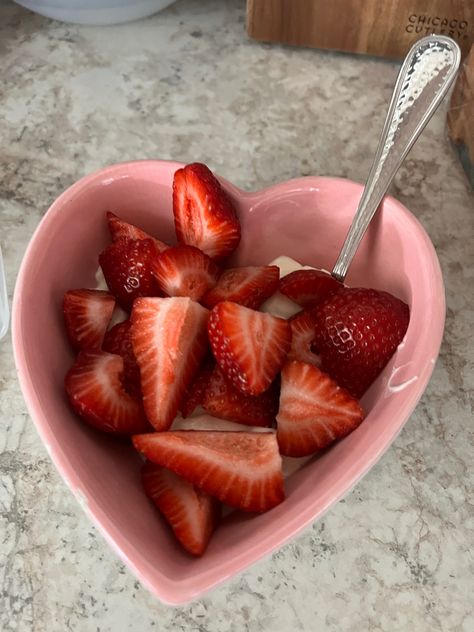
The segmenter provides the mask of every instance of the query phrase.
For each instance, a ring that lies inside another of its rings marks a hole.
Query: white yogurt
[[[302,308],[289,298],[277,291],[273,296],[263,303],[260,310],[281,318],[287,319],[299,312]],[[295,271],[303,269],[308,270],[315,269],[309,266],[303,266],[293,259],[286,256],[280,256],[268,264],[280,267],[280,279]]]

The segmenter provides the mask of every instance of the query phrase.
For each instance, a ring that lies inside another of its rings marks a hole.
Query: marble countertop
[[[174,609],[161,604],[125,569],[87,519],[51,463],[27,413],[16,378],[9,339],[0,342],[0,629],[4,632],[188,631],[211,632],[369,631],[468,632],[474,629],[473,395],[474,205],[467,181],[446,138],[444,111],[438,113],[400,170],[392,191],[423,222],[437,249],[445,277],[447,293],[447,326],[441,354],[429,387],[409,422],[390,450],[350,494],[319,521],[271,557],[191,605]],[[388,61],[265,45],[249,41],[244,32],[245,4],[242,0],[182,0],[153,18],[122,26],[97,28],[58,24],[0,0],[0,240],[5,255],[10,297],[23,252],[39,220],[56,196],[79,177],[106,164],[135,158],[198,159],[244,188],[253,189],[303,174],[327,174],[365,180],[398,66]]]

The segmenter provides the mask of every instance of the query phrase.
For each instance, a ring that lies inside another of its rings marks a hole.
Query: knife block
[[[247,31],[250,37],[258,40],[272,42],[395,58],[403,58],[414,42],[422,37],[434,33],[448,35],[457,41],[465,56],[474,41],[474,0],[247,0]]]

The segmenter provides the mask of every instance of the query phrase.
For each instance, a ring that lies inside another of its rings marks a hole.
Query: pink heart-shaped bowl
[[[139,479],[140,458],[128,444],[116,442],[90,429],[71,412],[63,388],[64,375],[74,360],[63,327],[61,305],[64,292],[71,288],[94,287],[99,253],[110,240],[103,214],[109,209],[169,243],[174,243],[171,186],[177,162],[141,161],[111,166],[80,180],[55,200],[38,227],[24,257],[16,287],[13,310],[13,343],[19,378],[28,409],[56,467],[100,531],[138,578],[161,600],[174,605],[190,601],[282,545],[333,505],[372,467],[398,434],[424,391],[434,366],[442,338],[445,308],[442,276],[434,248],[419,222],[398,202],[388,197],[364,239],[351,268],[347,283],[387,290],[410,304],[411,316],[407,334],[392,360],[362,400],[368,415],[358,430],[292,475],[286,482],[287,500],[262,516],[232,514],[220,525],[203,557],[195,560],[182,552],[168,529],[142,491]],[[266,263],[284,253],[303,263],[331,270],[361,196],[362,186],[347,180],[322,177],[306,177],[279,184],[256,193],[246,193],[223,181],[239,212],[243,237],[234,261],[243,265]]]

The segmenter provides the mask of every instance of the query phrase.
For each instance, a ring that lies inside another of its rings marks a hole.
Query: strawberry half
[[[231,302],[221,302],[212,310],[208,326],[209,339],[213,353],[225,377],[232,382],[234,386],[242,392],[249,395],[258,395],[267,389],[275,378],[284,362],[291,343],[291,328],[287,321],[265,313],[258,312]]]
[[[75,350],[100,350],[104,336],[115,306],[115,299],[109,292],[99,290],[79,289],[66,292],[63,299],[63,311],[67,334],[72,345]]]
[[[72,409],[90,425],[105,432],[123,435],[145,432],[150,429],[140,402],[126,393],[122,385],[121,377],[123,370],[123,359],[119,356],[100,351],[86,351],[79,354],[74,365],[68,372],[65,379],[65,386]]]
[[[312,347],[316,333],[315,328],[314,317],[310,311],[304,311],[289,320],[292,334],[291,347],[287,357],[290,360],[296,360],[312,364],[316,366],[320,366],[321,362],[320,358],[313,352]]]
[[[185,418],[190,416],[198,406],[202,405],[205,393],[215,366],[215,360],[211,354],[204,362],[183,397],[180,409],[183,417]]]
[[[187,298],[138,298],[135,302],[131,317],[133,350],[140,370],[144,407],[148,418],[155,429],[161,431],[169,428],[176,414],[187,389],[203,359],[208,347],[206,329],[209,312],[203,307]]]
[[[169,247],[167,244],[153,237],[138,227],[123,220],[113,213],[109,211],[106,215],[110,233],[113,241],[117,241],[121,239],[136,240],[152,239],[154,241],[158,251],[162,252]]]
[[[152,273],[152,264],[160,253],[152,239],[143,239],[138,240],[120,239],[108,246],[99,256],[99,262],[108,286],[120,304],[125,310],[130,311],[136,298],[140,296],[157,296],[161,295],[158,285]]]
[[[222,419],[252,426],[260,426],[267,427],[273,425],[278,409],[278,401],[279,391],[275,384],[259,396],[248,396],[238,390],[225,379],[220,369],[216,367],[211,376],[203,398],[202,405],[205,411],[215,417]]]
[[[281,279],[279,288],[280,292],[301,306],[306,307],[318,304],[328,296],[344,286],[329,274],[321,270],[303,270],[305,269],[292,272]]]
[[[203,554],[218,521],[220,510],[218,501],[167,469],[147,461],[142,468],[141,476],[146,495],[152,500],[172,529],[176,537],[186,551],[194,555],[199,556]]]
[[[269,432],[172,431],[134,436],[133,441],[136,449],[152,462],[168,468],[194,485],[230,506],[239,508],[245,511],[260,512],[267,511],[284,500],[284,492],[281,459],[275,433]]]
[[[346,436],[362,422],[364,414],[357,400],[352,397],[326,374],[316,367],[302,362],[291,361],[282,368],[281,381],[280,407],[277,417],[277,438],[281,454],[293,457],[301,457],[310,455],[329,446],[334,442]]]
[[[239,244],[241,233],[240,224],[234,207],[229,197],[207,166],[199,163],[191,163],[175,172],[173,184],[173,209],[177,239],[181,243],[195,246],[212,258],[224,258],[231,254]]]
[[[166,249],[153,263],[152,271],[163,293],[169,296],[187,296],[195,301],[199,301],[209,288],[214,286],[219,276],[220,270],[213,260],[197,248],[193,246],[182,245]]]
[[[124,368],[122,381],[127,392],[137,397],[141,397],[140,378],[140,372],[133,350],[131,334],[131,320],[126,320],[116,325],[106,332],[102,348],[106,352],[119,355],[124,359]]]
[[[215,286],[204,295],[202,302],[205,306],[211,309],[219,302],[230,301],[254,309],[258,309],[266,299],[273,295],[278,290],[279,274],[279,268],[276,266],[251,266],[247,267],[234,268],[226,270],[220,277]]]
[[[386,292],[362,288],[344,288],[329,297],[312,311],[315,323],[315,333],[314,346],[321,358],[321,368],[355,397],[361,397],[387,364],[405,335],[409,321],[409,308],[405,303]]]

